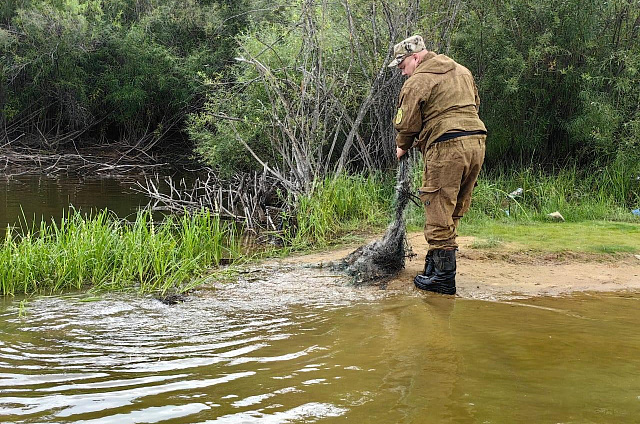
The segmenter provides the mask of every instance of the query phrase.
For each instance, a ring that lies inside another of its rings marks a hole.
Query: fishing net
[[[410,191],[410,182],[409,161],[406,156],[399,161],[396,179],[395,196],[395,216],[393,221],[387,228],[382,238],[360,247],[341,260],[332,265],[333,269],[345,272],[353,278],[354,283],[358,285],[371,284],[382,282],[392,277],[405,267],[405,258],[413,255],[407,241],[404,214],[406,207],[413,196]]]

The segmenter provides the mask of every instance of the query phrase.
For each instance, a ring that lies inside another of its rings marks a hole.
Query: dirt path
[[[464,298],[487,299],[497,299],[538,296],[555,296],[575,292],[606,291],[640,291],[640,259],[633,255],[607,255],[576,253],[546,254],[538,252],[533,253],[510,249],[509,246],[487,250],[470,248],[473,237],[460,237],[459,244],[457,286],[459,296]],[[422,233],[409,233],[408,238],[409,242],[418,256],[407,262],[406,267],[399,275],[388,283],[387,290],[397,292],[417,292],[412,283],[414,275],[422,271],[423,265],[425,244]],[[283,262],[294,264],[312,264],[335,261],[345,256],[359,246],[355,245],[320,253],[286,258]]]

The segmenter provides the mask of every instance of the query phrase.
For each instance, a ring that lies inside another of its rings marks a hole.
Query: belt
[[[474,131],[463,131],[447,132],[443,134],[435,140],[434,139],[433,143],[437,143],[464,136],[473,135],[486,135],[488,132],[481,130],[476,130]]]

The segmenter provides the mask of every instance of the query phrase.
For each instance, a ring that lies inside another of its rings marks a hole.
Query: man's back
[[[487,131],[478,114],[479,98],[472,74],[468,69],[442,54],[429,53],[417,67],[414,73],[404,84],[401,92],[400,103],[414,103],[420,105],[421,127],[416,144],[422,151],[444,133],[454,131]]]

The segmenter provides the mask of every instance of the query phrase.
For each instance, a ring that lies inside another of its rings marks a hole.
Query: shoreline
[[[458,272],[456,280],[457,297],[470,299],[493,300],[569,295],[574,293],[597,292],[640,291],[640,259],[634,254],[591,254],[570,252],[550,252],[513,250],[508,248],[480,249],[470,247],[475,238],[470,236],[458,237],[460,248],[457,257]],[[417,256],[407,260],[404,270],[384,284],[386,291],[391,294],[429,294],[414,288],[413,277],[422,271],[425,245],[422,232],[412,232],[407,234],[407,238]],[[341,259],[357,248],[359,244],[334,248],[326,251],[300,255],[295,255],[273,261],[267,261],[285,265],[306,265],[330,262]]]

